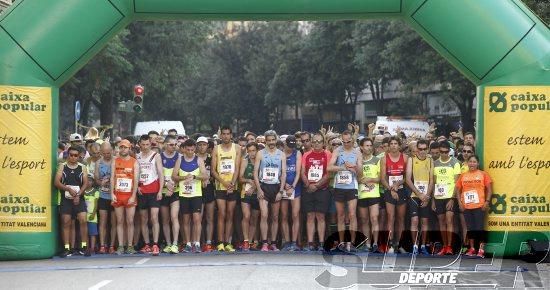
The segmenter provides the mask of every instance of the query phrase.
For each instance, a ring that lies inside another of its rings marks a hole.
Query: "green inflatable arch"
[[[547,215],[525,211],[521,203],[508,198],[521,192],[506,192],[510,185],[497,187],[497,181],[503,178],[531,176],[535,184],[528,194],[541,196],[550,192],[543,176],[550,176],[548,168],[539,169],[536,175],[520,165],[520,155],[534,150],[526,147],[510,147],[493,132],[508,134],[502,127],[540,127],[548,118],[550,111],[541,109],[545,102],[536,103],[534,111],[530,103],[518,103],[518,96],[550,95],[550,30],[519,0],[206,0],[20,0],[0,16],[0,146],[0,245],[0,260],[48,258],[55,254],[58,234],[56,197],[51,184],[56,165],[59,88],[94,56],[119,31],[133,21],[165,19],[184,20],[318,20],[361,19],[395,17],[404,19],[442,55],[478,87],[478,148],[486,168],[492,160],[494,149],[488,139],[495,140],[502,150],[514,156],[514,164],[505,171],[502,166],[489,170],[494,179],[497,196],[491,210],[496,219],[489,224],[492,242],[506,242],[506,247],[495,247],[495,252],[507,255],[517,254],[522,242],[531,237],[546,238],[550,227],[543,227],[550,219]],[[534,218],[526,218],[514,224],[512,213]],[[548,142],[543,142],[535,151],[549,151]],[[523,117],[508,121],[508,113]],[[538,134],[545,141],[550,136]],[[550,160],[548,154],[541,157]]]

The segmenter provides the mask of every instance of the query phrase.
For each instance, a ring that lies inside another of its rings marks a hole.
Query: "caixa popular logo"
[[[446,256],[437,256],[401,254],[382,254],[347,252],[324,252],[323,257],[329,269],[325,270],[314,279],[322,287],[342,289],[360,285],[367,285],[374,288],[391,289],[401,286],[407,289],[421,287],[453,289],[458,288],[464,288],[495,289],[520,287],[525,288],[543,288],[544,284],[538,271],[537,263],[529,263],[518,260],[506,260],[502,258],[507,247],[508,235],[506,230],[500,243],[490,243],[485,246],[493,253],[492,258],[483,259],[467,257],[458,254]]]
[[[525,93],[510,94],[506,92],[491,92],[489,95],[489,112],[499,113],[508,111],[513,113],[516,112],[527,112],[546,111],[550,111],[550,103],[544,93],[526,91]]]

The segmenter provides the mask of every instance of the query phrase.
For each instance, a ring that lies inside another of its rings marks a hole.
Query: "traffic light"
[[[134,102],[133,111],[137,113],[141,112],[143,108],[143,98],[144,90],[143,86],[138,84],[134,86],[134,95],[133,100]]]

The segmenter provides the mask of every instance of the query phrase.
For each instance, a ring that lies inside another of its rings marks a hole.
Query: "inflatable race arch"
[[[315,20],[363,19],[392,17],[404,19],[435,49],[477,86],[477,145],[485,169],[493,178],[495,192],[487,225],[492,251],[499,255],[517,255],[526,239],[548,240],[550,232],[550,129],[546,122],[550,119],[550,29],[519,0],[218,0],[19,0],[0,16],[0,260],[50,258],[56,253],[58,234],[56,196],[51,180],[55,172],[59,106],[59,88],[104,47],[109,40],[132,21],[151,20]]]

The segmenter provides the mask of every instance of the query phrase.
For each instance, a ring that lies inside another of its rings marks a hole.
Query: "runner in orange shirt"
[[[464,255],[471,256],[476,255],[474,242],[479,242],[479,249],[476,256],[483,258],[484,256],[485,233],[484,229],[486,212],[489,208],[492,192],[492,180],[486,172],[479,170],[479,158],[475,155],[471,155],[467,161],[469,170],[461,175],[456,183],[457,192],[459,193],[459,205],[464,214],[467,223],[470,249]]]

